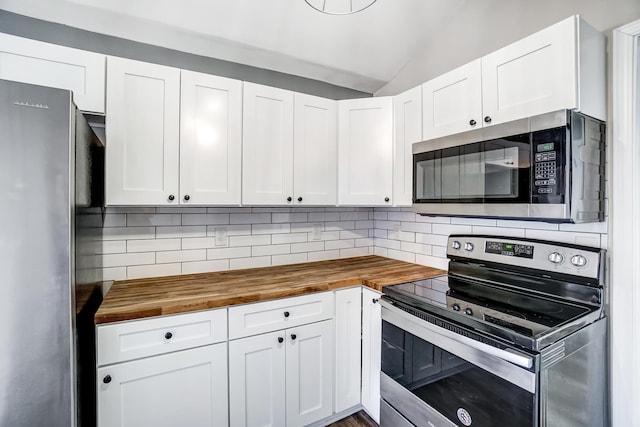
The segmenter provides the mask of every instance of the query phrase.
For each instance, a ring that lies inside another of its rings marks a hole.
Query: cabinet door
[[[293,92],[285,90],[244,82],[243,121],[243,178],[242,203],[252,205],[293,205]]]
[[[215,205],[240,205],[241,197],[242,101],[242,81],[234,80],[190,71],[181,70],[180,156],[180,204]]]
[[[361,394],[361,353],[362,293],[361,287],[335,291],[335,332],[336,342],[335,361],[336,365],[335,386],[335,411],[339,412],[360,404]]]
[[[227,343],[218,344],[109,366],[98,369],[98,388],[97,395],[98,417],[98,427],[134,427],[145,426],[164,427],[187,426],[205,426],[216,427],[228,425],[227,392]]]
[[[42,42],[4,34],[0,34],[0,79],[10,80],[69,90],[73,91],[73,100],[80,110],[94,113],[105,114],[105,56],[100,54]]]
[[[393,205],[398,206],[411,206],[412,200],[413,175],[412,170],[413,165],[412,144],[422,141],[422,90],[419,86],[394,97],[394,130],[395,134],[394,149],[393,192]]]
[[[393,112],[393,97],[368,98],[338,101],[339,115],[339,141],[338,204],[343,205],[388,206],[392,204],[391,198],[392,192]]]
[[[334,347],[333,320],[329,320],[286,330],[286,343],[286,393],[287,427],[301,427],[330,416],[333,412],[333,369]]]
[[[381,335],[382,331],[381,308],[378,302],[381,294],[368,288],[363,288],[362,293],[363,300],[362,339],[362,405],[369,415],[377,422],[379,422],[380,410],[380,383],[381,361]]]
[[[561,109],[577,108],[576,37],[576,17],[571,17],[492,53],[482,58],[483,114],[491,119],[490,124],[495,124]]]
[[[296,93],[295,98],[294,127],[294,203],[308,205],[335,205],[337,201],[337,101]]]
[[[230,425],[234,427],[280,427],[285,425],[285,331],[276,332],[240,339],[229,342],[229,379]]]
[[[107,75],[107,110],[106,135],[108,143],[106,150],[106,201],[108,205],[178,205],[178,200],[180,70],[174,68],[113,57],[109,57]]]
[[[422,85],[423,101],[423,138],[426,140],[474,129],[482,126],[482,95],[481,60],[478,59],[426,82]]]

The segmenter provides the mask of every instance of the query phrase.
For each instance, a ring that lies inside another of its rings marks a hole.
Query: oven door
[[[386,301],[381,301],[383,318],[381,392],[382,400],[381,427],[397,425],[397,417],[401,415],[413,425],[420,427],[509,426],[531,427],[537,425],[537,401],[536,397],[537,379],[535,372],[535,356],[512,350],[497,348],[463,336],[425,321],[398,308]]]

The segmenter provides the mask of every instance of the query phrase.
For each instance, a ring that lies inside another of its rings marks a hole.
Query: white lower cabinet
[[[381,334],[382,330],[381,309],[378,299],[380,298],[380,293],[368,288],[363,288],[362,295],[362,405],[367,413],[379,424],[380,418],[380,383],[381,361]]]
[[[349,409],[361,403],[361,360],[362,348],[361,344],[362,304],[362,292],[361,287],[338,290],[335,293],[335,335],[336,339],[335,364],[335,409],[336,413]]]
[[[228,425],[227,382],[227,342],[132,361],[98,368],[98,427],[138,427],[142,426],[169,427],[181,426],[216,427]]]
[[[327,417],[333,413],[333,320],[327,320],[320,322],[236,340],[229,342],[230,412],[230,425],[234,427],[270,426],[274,427],[285,426],[289,427],[304,426]]]

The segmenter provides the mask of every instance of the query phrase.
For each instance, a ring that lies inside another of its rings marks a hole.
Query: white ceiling
[[[357,14],[341,16],[326,15],[314,10],[302,0],[15,0],[0,0],[0,8],[13,12],[96,32],[259,67],[302,76],[372,93],[394,78],[434,33],[443,28],[469,0],[379,0],[369,8]]]

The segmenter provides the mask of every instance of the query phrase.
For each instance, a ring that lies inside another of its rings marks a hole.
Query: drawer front
[[[308,295],[246,305],[229,308],[229,340],[283,329],[332,318],[334,317],[334,297],[333,292],[324,292]]]
[[[227,309],[222,309],[184,314],[113,324],[101,325],[97,326],[97,339],[98,347],[97,351],[98,367],[114,363],[146,357],[224,341],[227,339]]]

